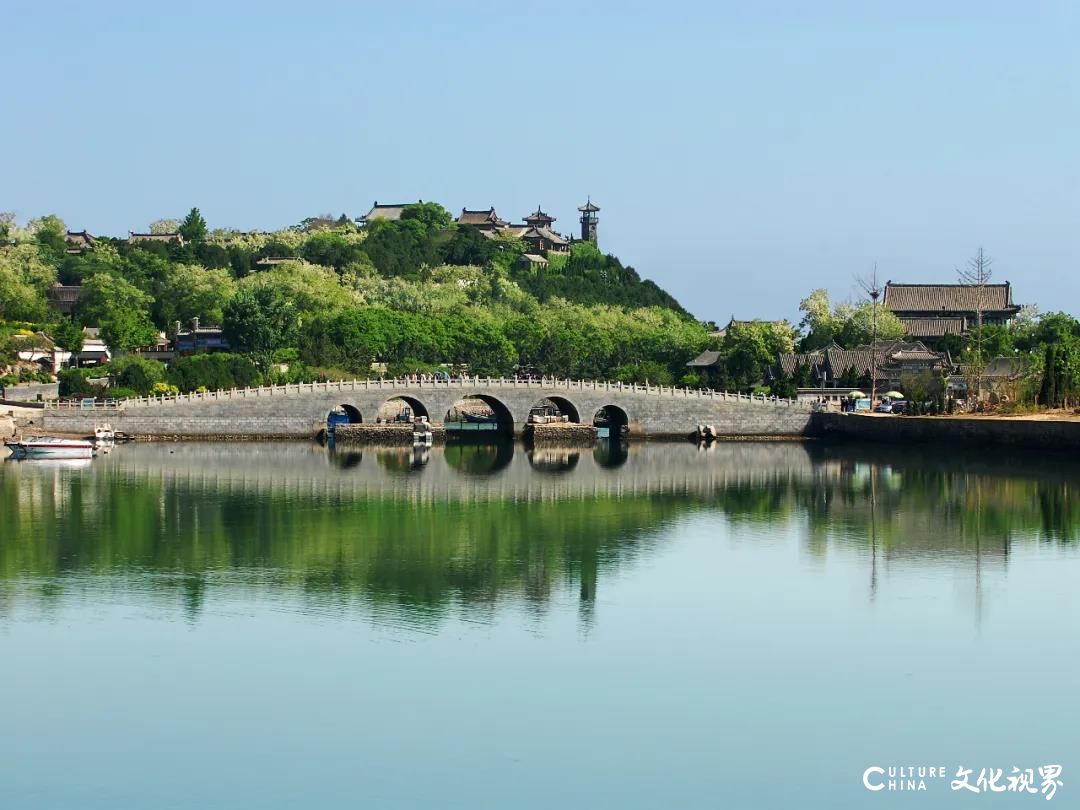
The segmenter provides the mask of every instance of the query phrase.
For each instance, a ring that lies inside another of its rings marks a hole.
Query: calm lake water
[[[0,808],[576,808],[1077,806],[1080,775],[1080,467],[934,447],[912,450],[790,444],[638,445],[619,450],[527,452],[522,446],[344,453],[298,444],[131,444],[92,462],[0,462]],[[1035,768],[1048,763],[1065,767],[1052,804],[1039,795],[972,796],[949,788],[957,768]],[[870,766],[946,766],[949,779],[927,779],[926,792],[866,792],[862,772]]]

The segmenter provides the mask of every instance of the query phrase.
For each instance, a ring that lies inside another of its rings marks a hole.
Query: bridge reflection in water
[[[969,566],[980,590],[985,577],[1004,576],[1015,543],[1075,544],[1080,526],[1080,467],[1059,464],[1051,468],[1009,459],[935,460],[889,448],[837,448],[783,442],[714,444],[708,450],[686,445],[610,445],[584,450],[525,450],[510,444],[329,452],[308,444],[134,444],[83,467],[7,462],[0,466],[0,507],[5,525],[0,541],[0,609],[27,599],[45,604],[83,590],[135,589],[165,606],[181,603],[195,620],[209,592],[290,589],[311,610],[352,608],[422,627],[454,612],[485,613],[501,600],[515,600],[540,612],[560,587],[574,585],[583,622],[590,620],[601,581],[669,543],[669,528],[675,521],[701,520],[743,543],[792,538],[810,556],[842,555],[866,566],[868,599],[890,574],[906,567]]]

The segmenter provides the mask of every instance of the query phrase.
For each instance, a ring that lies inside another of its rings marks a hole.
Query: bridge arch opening
[[[604,406],[595,412],[592,423],[599,429],[607,428],[607,436],[602,438],[611,438],[615,439],[625,436],[629,433],[629,417],[625,410],[617,406],[608,404]]]
[[[342,404],[330,411],[326,417],[326,429],[324,433],[319,433],[322,438],[318,439],[321,443],[324,439],[332,440],[336,428],[341,425],[358,424],[362,423],[363,419],[360,411],[353,406],[346,404]]]
[[[549,396],[534,403],[531,407],[529,413],[529,421],[540,423],[554,421],[563,421],[563,416],[567,422],[580,423],[580,415],[576,406],[566,398],[559,396]]]
[[[413,397],[404,395],[390,398],[379,407],[377,414],[377,423],[411,422],[414,417],[424,417],[430,420],[430,416],[426,407],[421,401]]]
[[[336,411],[339,415],[342,414],[347,418],[347,424],[359,424],[363,422],[363,418],[359,409],[354,406],[346,404],[341,404]]]
[[[444,423],[447,427],[448,436],[453,433],[460,435],[474,434],[478,437],[484,435],[503,437],[512,436],[514,431],[514,421],[512,413],[506,405],[491,395],[467,395],[454,403],[444,416]]]

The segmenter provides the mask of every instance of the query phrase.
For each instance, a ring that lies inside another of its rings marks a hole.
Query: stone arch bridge
[[[217,437],[311,437],[324,428],[330,411],[343,407],[353,421],[374,422],[379,409],[390,400],[403,400],[418,414],[427,415],[433,425],[440,425],[448,412],[463,399],[481,399],[494,411],[508,433],[520,434],[533,407],[548,399],[573,421],[589,424],[601,409],[627,423],[631,437],[687,436],[700,424],[711,424],[722,434],[734,436],[795,436],[808,432],[813,408],[793,400],[774,400],[709,390],[551,378],[537,380],[474,377],[447,381],[421,381],[385,379],[308,383],[131,399],[105,406],[81,407],[79,403],[51,403],[44,412],[44,427],[53,432],[92,433],[95,425],[108,421],[114,429],[138,436]]]

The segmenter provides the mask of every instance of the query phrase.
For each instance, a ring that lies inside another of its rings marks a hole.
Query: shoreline
[[[816,434],[826,440],[911,444],[919,445],[932,444],[1004,447],[1058,453],[1080,451],[1080,419],[1030,419],[989,415],[971,416],[868,416],[860,414],[820,413],[815,421]]]

